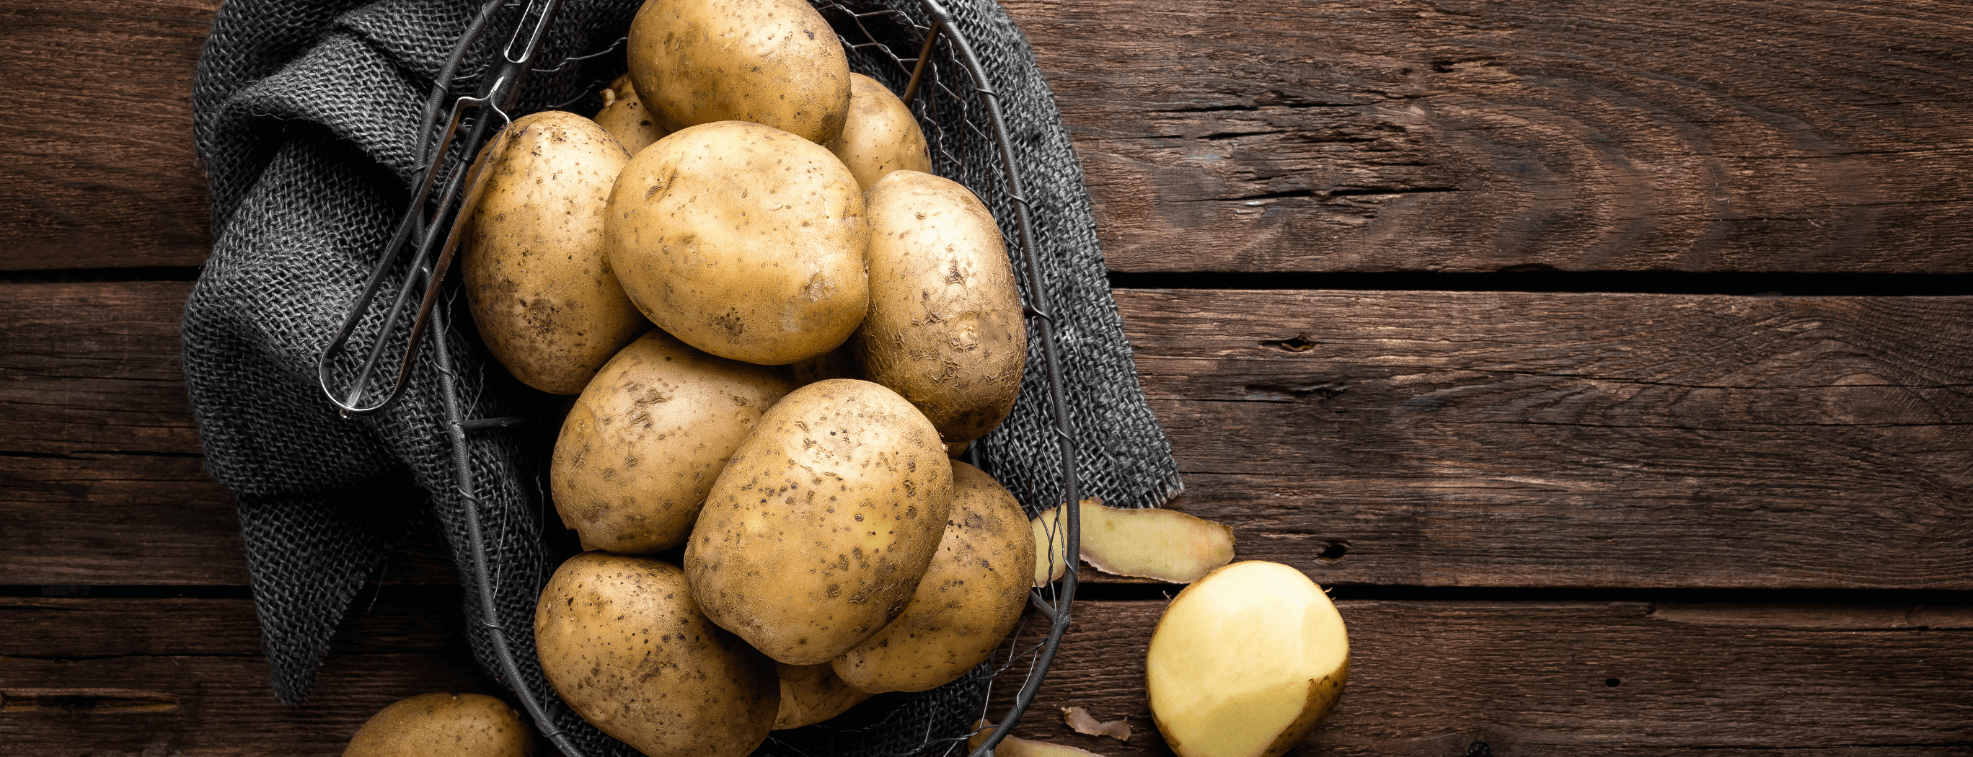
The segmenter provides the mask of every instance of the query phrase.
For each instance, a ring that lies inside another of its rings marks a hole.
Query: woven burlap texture
[[[194,80],[194,135],[211,187],[214,250],[184,311],[184,365],[210,475],[234,491],[275,695],[285,703],[304,700],[345,609],[405,532],[426,520],[437,520],[464,575],[471,571],[463,513],[470,502],[486,525],[498,618],[484,619],[471,599],[462,606],[475,657],[489,673],[499,670],[484,624],[498,623],[513,642],[526,680],[502,683],[556,703],[534,660],[531,629],[535,596],[557,559],[543,526],[555,520],[543,496],[544,447],[518,431],[474,434],[469,442],[473,490],[461,491],[444,422],[439,373],[429,350],[422,351],[402,400],[382,413],[353,420],[339,417],[316,384],[315,367],[393,231],[435,136],[418,131],[432,83],[481,4],[437,0],[229,0],[219,11]],[[1058,332],[1083,492],[1122,506],[1155,506],[1179,491],[1177,469],[1164,434],[1145,404],[1107,282],[1082,176],[1053,100],[1025,39],[998,4],[967,0],[945,4],[979,55],[1004,109],[1015,161],[1024,173],[1038,255]],[[924,695],[878,697],[834,730],[780,734],[764,751],[906,754],[971,722],[988,683],[983,673]],[[1035,345],[1020,400],[1006,424],[979,443],[981,463],[1033,510],[1061,501],[1060,453]],[[981,138],[984,110],[948,105],[942,109],[940,172],[973,188],[996,212],[1011,242],[1016,236],[997,149]],[[465,330],[445,333],[466,418],[501,417],[536,406]],[[627,28],[636,0],[568,0],[540,53],[550,63],[611,48]],[[594,108],[593,88],[622,68],[621,51],[535,76],[514,116],[559,104]],[[471,94],[523,9],[513,2],[495,12],[481,43],[469,49],[452,94]],[[917,0],[817,3],[845,36],[863,32],[852,14],[893,10],[927,25]],[[554,718],[590,755],[635,754],[557,706]],[[870,49],[853,56],[855,67],[901,89],[900,75]],[[944,93],[971,93],[976,83],[948,59],[936,72]],[[454,324],[470,325],[456,296],[445,301]]]

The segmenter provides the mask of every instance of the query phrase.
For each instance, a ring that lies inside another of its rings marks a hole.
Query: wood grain
[[[1973,589],[1973,298],[1830,298],[1410,292],[1136,291],[1118,293],[1147,392],[1177,451],[1189,489],[1173,506],[1233,526],[1241,558],[1284,561],[1337,585],[1686,588]],[[229,497],[203,475],[182,393],[169,377],[178,347],[167,335],[149,334],[176,314],[187,283],[19,285],[0,288],[0,306],[39,320],[0,334],[0,425],[41,430],[1,442],[0,537],[21,548],[0,551],[0,583],[241,583],[240,549]],[[393,564],[393,581],[453,581],[435,536],[414,558]],[[128,409],[152,413],[162,428],[145,438],[123,430]],[[98,391],[64,395],[79,376],[101,376]]]
[[[1682,753],[1926,755],[1960,753],[1973,744],[1973,616],[1965,607],[1589,603],[1347,602],[1338,603],[1352,636],[1353,675],[1340,708],[1295,754],[1463,755],[1477,741],[1497,755]],[[497,691],[457,645],[456,603],[439,610],[386,596],[373,610],[353,616],[306,706],[291,709],[274,704],[250,629],[252,609],[245,600],[0,600],[0,626],[27,629],[28,641],[0,641],[0,695],[71,704],[72,708],[25,707],[0,710],[0,741],[19,754],[179,753],[187,757],[252,754],[335,755],[362,720],[393,700],[432,690]],[[1142,686],[1143,656],[1163,603],[1085,601],[1020,735],[1079,746],[1113,757],[1167,754],[1151,724]],[[1065,706],[1083,706],[1105,720],[1127,716],[1139,731],[1128,744],[1070,733],[1058,720]],[[1004,712],[1008,684],[990,711]]]
[[[1973,270],[1973,193],[1958,179],[1973,168],[1973,60],[1962,15],[1950,6],[1916,0],[1787,2],[1638,0],[1536,5],[1459,0],[1245,3],[1228,0],[1010,0],[1006,6],[1032,42],[1083,160],[1110,266],[1117,271],[1487,271],[1513,269],[1965,273]],[[34,0],[0,1],[0,41],[10,50],[0,108],[0,270],[197,265],[207,254],[206,197],[190,142],[190,75],[215,5],[211,0],[98,0],[80,8]]]
[[[1749,754],[1799,750],[1814,754],[1944,754],[1973,745],[1973,654],[1963,648],[1973,630],[1969,608],[1783,606],[1345,601],[1339,604],[1351,637],[1352,674],[1340,707],[1296,752],[1302,754],[1462,755],[1481,742],[1495,755],[1576,754],[1656,754],[1739,749]],[[1027,717],[1015,734],[1083,748],[1113,757],[1169,754],[1156,737],[1142,683],[1144,655],[1164,603],[1083,603],[1034,707],[1045,714],[1080,705],[1102,720],[1126,717],[1141,734],[1127,743],[1072,733],[1057,717]],[[1003,688],[991,712],[999,713],[1011,701]]]
[[[1971,588],[1973,550],[1973,300],[1962,298],[1788,298],[1583,294],[1126,291],[1119,294],[1147,393],[1179,450],[1190,493],[1174,505],[1235,527],[1240,556],[1272,559],[1322,574],[1326,582],[1416,585]],[[1337,544],[1348,550],[1340,561],[1319,554]]]
[[[1593,270],[1965,272],[1973,261],[1973,193],[1959,180],[1973,163],[1973,110],[1962,95],[1973,82],[1973,59],[1962,14],[1950,5],[1905,0],[1788,2],[1626,0],[1537,4],[1455,0],[1260,3],[1010,0],[1006,7],[1030,37],[1082,155],[1109,264],[1119,271],[1491,271],[1506,268]]]
[[[197,56],[219,3],[215,0],[99,0],[87,3],[10,0],[0,4],[0,74],[8,82],[0,97],[0,195],[0,249],[6,250],[3,268],[11,270],[199,265],[209,252],[206,181],[196,162],[191,135],[190,95]]]

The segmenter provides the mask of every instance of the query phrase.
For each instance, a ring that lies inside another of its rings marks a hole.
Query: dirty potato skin
[[[776,663],[781,689],[781,702],[773,729],[780,730],[802,727],[827,720],[870,698],[872,694],[851,687],[842,681],[829,664],[798,666]]]
[[[781,129],[819,145],[841,134],[850,102],[850,81],[847,57],[838,38],[824,18],[804,0],[650,0],[642,6],[631,24],[627,45],[628,71],[642,100],[664,130],[677,131],[690,126],[728,120],[748,121]]]
[[[462,242],[462,273],[470,309],[489,352],[521,381],[537,389],[558,395],[579,393],[595,371],[620,348],[650,326],[624,292],[609,265],[603,247],[604,215],[610,190],[630,155],[595,122],[569,113],[546,111],[524,117],[511,124],[507,145],[489,175]]]
[[[658,560],[587,551],[563,563],[539,596],[535,626],[537,650],[548,682],[572,709],[598,729],[653,757],[742,757],[765,741],[779,706],[780,688],[772,662],[704,617],[678,568]]]
[[[783,365],[822,355],[844,343],[862,320],[869,304],[863,252],[869,243],[862,193],[846,167],[824,148],[782,131],[752,123],[727,121],[682,129],[640,152],[621,173],[611,193],[604,237],[609,259],[631,300],[661,328],[694,347],[722,357],[767,365]]]
[[[1027,341],[1019,293],[999,230],[987,208],[963,186],[938,176],[901,169],[886,176],[871,187],[867,195],[871,232],[868,260],[871,309],[853,341],[865,378],[897,391],[927,415],[947,443],[976,440],[1000,424],[1014,405],[1027,355]]]
[[[685,573],[708,616],[779,662],[796,666],[826,663],[875,633],[901,613],[938,548],[952,498],[952,467],[929,422],[897,394],[869,382],[839,378],[797,388],[765,414],[717,479],[686,547]]]
[[[795,387],[781,370],[711,356],[654,329],[627,346],[597,373],[563,422],[549,471],[552,497],[565,525],[577,531],[584,546],[624,554],[647,554],[683,544],[697,517],[699,509],[727,460],[764,411]]]
[[[868,692],[925,691],[954,681],[983,661],[1007,638],[1027,604],[1034,554],[1028,519],[1013,495],[984,472],[964,462],[953,460],[954,497],[938,552],[901,615],[875,635],[830,663],[846,685]]]
[[[531,757],[535,754],[530,730],[517,712],[497,698],[478,694],[439,693],[420,694],[391,704],[368,719],[347,745],[342,757]]]
[[[867,189],[886,174],[897,170],[932,171],[926,140],[918,123],[902,100],[881,83],[863,74],[852,74],[851,105],[842,135],[825,145],[849,167],[861,186]]]
[[[659,126],[638,97],[629,77],[626,73],[617,78],[602,93],[606,103],[593,120],[621,144],[628,153],[632,156],[669,133]]]

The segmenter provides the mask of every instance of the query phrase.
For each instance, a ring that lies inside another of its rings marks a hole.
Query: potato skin
[[[904,169],[881,178],[867,193],[871,233],[868,260],[871,308],[853,342],[865,377],[898,392],[925,413],[948,443],[978,439],[1000,424],[1014,405],[1027,355],[1027,340],[1020,299],[1010,261],[990,211],[964,187],[948,179]]]
[[[538,600],[535,630],[538,654],[549,683],[571,708],[600,730],[653,757],[742,757],[764,742],[777,713],[781,690],[771,661],[704,618],[678,568],[656,560],[587,551],[560,565]]]
[[[612,82],[603,92],[606,103],[593,120],[614,138],[632,157],[670,132],[658,125],[638,96],[627,73]]]
[[[802,0],[649,0],[640,8],[629,30],[627,52],[630,74],[643,102],[664,129],[674,132],[695,125],[728,120],[749,121],[787,131],[819,145],[841,134],[851,99],[847,57],[835,32],[815,9]]]
[[[782,131],[752,123],[727,121],[682,129],[640,152],[622,172],[611,193],[604,237],[609,259],[631,300],[661,328],[694,347],[722,357],[767,365],[784,365],[820,355],[843,344],[861,322],[869,305],[864,255],[869,239],[862,194],[848,170],[828,150]]]
[[[952,498],[952,468],[929,422],[897,394],[869,382],[839,378],[797,388],[765,414],[717,479],[686,547],[683,567],[708,616],[776,661],[792,665],[824,664],[874,634],[901,612],[937,550]]]
[[[795,387],[780,370],[710,356],[654,329],[622,350],[596,374],[563,423],[550,466],[550,493],[565,524],[578,531],[583,545],[622,554],[646,554],[683,544],[716,477],[762,413]]]
[[[852,73],[851,78],[851,99],[848,117],[841,136],[824,145],[844,162],[863,188],[867,189],[886,174],[897,170],[932,171],[927,142],[918,123],[902,100],[881,83],[865,75]]]
[[[519,713],[497,698],[478,694],[440,693],[420,694],[389,705],[366,721],[347,745],[343,757],[532,757],[535,753],[531,732]]]
[[[867,692],[924,691],[952,682],[988,658],[1013,629],[1027,603],[1035,549],[1026,515],[1013,495],[983,471],[957,459],[952,464],[955,494],[939,549],[902,614],[877,633],[830,664],[848,686]]]
[[[621,289],[603,250],[603,221],[609,193],[629,155],[599,125],[577,115],[547,110],[515,120],[499,162],[487,169],[491,172],[462,241],[462,275],[471,312],[490,353],[524,383],[552,394],[575,394],[617,350],[650,326]]]
[[[780,730],[802,727],[830,719],[870,698],[872,694],[855,689],[842,681],[829,664],[798,666],[776,663],[781,685],[781,703],[773,729]]]

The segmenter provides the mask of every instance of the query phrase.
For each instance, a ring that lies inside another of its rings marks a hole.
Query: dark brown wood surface
[[[1488,271],[1535,268],[1574,270],[1973,272],[1973,191],[1959,178],[1973,170],[1973,113],[1963,106],[1973,75],[1962,7],[1914,0],[1764,2],[1628,0],[1574,4],[1404,0],[1271,3],[1008,0],[1007,9],[1031,38],[1085,166],[1109,263],[1118,271]],[[0,232],[13,269],[198,265],[208,240],[204,187],[189,140],[191,69],[216,2],[209,0],[98,0],[81,7],[49,0],[10,0],[0,10],[0,40],[11,85],[0,97],[0,210],[13,219]]]
[[[1723,753],[1727,754],[1962,754],[1973,740],[1973,612],[1967,607],[1555,602],[1343,601],[1339,606],[1352,635],[1353,673],[1340,709],[1300,751],[1305,754],[1462,755],[1481,742],[1497,755]],[[1,640],[0,732],[12,754],[59,755],[130,753],[225,755],[338,753],[343,740],[373,712],[408,692],[443,688],[496,693],[463,656],[463,640],[444,608],[385,592],[378,602],[352,610],[342,644],[322,669],[314,700],[301,709],[275,705],[260,679],[265,673],[247,600],[0,599],[14,637]],[[1076,746],[1114,757],[1163,754],[1142,689],[1143,657],[1163,602],[1088,602],[1020,735]],[[1061,707],[1082,706],[1101,719],[1127,718],[1138,731],[1129,742],[1074,734],[1058,719]],[[989,709],[1006,707],[1005,686]]]
[[[1973,16],[1946,2],[1364,0],[1259,4],[1206,0],[1007,0],[1034,45],[1081,155],[1143,385],[1183,464],[1188,492],[1171,505],[1234,527],[1240,558],[1287,562],[1335,590],[1350,628],[1355,673],[1339,712],[1294,755],[1948,755],[1973,747],[1973,264]],[[206,477],[178,360],[177,319],[211,242],[203,177],[190,142],[190,79],[217,0],[0,1],[0,313],[0,581],[0,755],[336,755],[360,721],[393,700],[436,689],[501,693],[464,650],[454,566],[436,533],[417,532],[351,609],[306,707],[273,702],[229,493]],[[1163,755],[1141,687],[1143,653],[1169,588],[1093,577],[1063,651],[1019,733],[1112,755]],[[1139,728],[1129,744],[1073,734],[1056,717],[1068,705]],[[996,688],[997,713],[1019,672]]]
[[[1233,526],[1241,558],[1284,561],[1331,585],[1678,588],[1973,589],[1973,385],[1973,298],[1804,298],[1484,292],[1118,291],[1145,390],[1173,440],[1189,490],[1171,506]],[[240,549],[227,493],[204,475],[178,366],[174,322],[190,283],[24,284],[0,288],[0,308],[28,316],[0,331],[0,423],[20,430],[0,459],[21,486],[0,488],[7,540],[23,547],[0,553],[0,572],[21,583],[241,584],[242,565],[208,558]],[[454,570],[429,534],[391,572],[398,581],[448,582]]]

